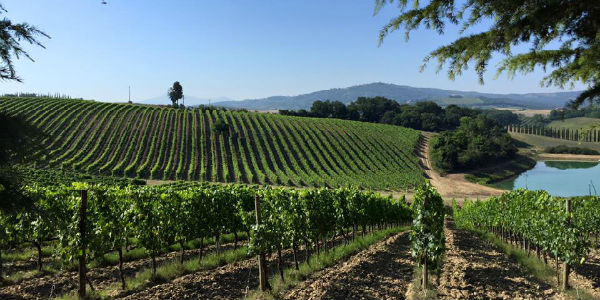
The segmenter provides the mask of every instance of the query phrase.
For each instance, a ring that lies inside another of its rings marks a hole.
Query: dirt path
[[[481,198],[482,199],[502,194],[507,191],[481,185],[467,181],[464,177],[465,173],[455,173],[442,176],[432,168],[430,159],[429,158],[429,142],[431,135],[426,133],[423,134],[424,138],[417,150],[417,156],[419,157],[421,166],[424,170],[426,176],[448,204],[451,199],[454,198],[458,201],[462,201],[466,198],[473,199]]]
[[[544,282],[537,279],[523,267],[510,259],[488,242],[477,237],[471,232],[456,229],[453,220],[448,219],[444,230],[446,239],[446,255],[438,288],[440,299],[560,299],[564,298],[563,294],[558,294],[555,288]]]
[[[283,299],[404,299],[408,286],[412,280],[413,264],[411,258],[409,236],[407,231],[388,238],[353,256],[348,260],[335,266],[316,273],[289,292]]]

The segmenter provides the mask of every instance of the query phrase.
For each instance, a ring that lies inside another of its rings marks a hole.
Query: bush
[[[585,148],[575,147],[571,147],[564,145],[558,145],[560,146],[549,147],[544,150],[546,153],[557,154],[572,154],[593,155],[600,155],[600,152],[591,149]]]
[[[227,134],[229,131],[229,126],[225,121],[221,119],[217,119],[217,120],[214,125],[213,130],[216,134]]]
[[[475,117],[463,117],[460,121],[460,125],[456,130],[443,132],[436,136],[433,140],[431,146],[431,159],[434,166],[442,172],[461,171],[479,168],[508,159],[513,158],[517,151],[505,129],[499,126],[497,122],[483,115],[479,115]]]

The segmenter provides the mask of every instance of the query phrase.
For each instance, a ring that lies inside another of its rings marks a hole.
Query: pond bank
[[[596,162],[600,161],[600,155],[590,155],[568,154],[555,154],[545,153],[541,153],[534,156],[539,160],[558,160],[577,161]]]
[[[536,163],[536,160],[528,156],[518,154],[514,159],[495,165],[467,172],[464,178],[471,182],[480,184],[484,184],[484,185],[502,181],[517,176],[522,173],[535,167]]]

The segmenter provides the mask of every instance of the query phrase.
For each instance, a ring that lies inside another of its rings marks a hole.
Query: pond
[[[493,184],[494,187],[510,190],[521,188],[526,188],[530,190],[545,190],[554,196],[562,196],[567,197],[572,196],[595,195],[600,193],[600,164],[596,162],[566,161],[538,161],[534,168],[523,173],[516,177]]]

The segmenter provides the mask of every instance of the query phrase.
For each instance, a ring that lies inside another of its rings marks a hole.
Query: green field
[[[421,183],[424,177],[413,152],[421,135],[418,131],[395,126],[342,120],[293,117],[259,113],[216,110],[181,109],[153,106],[106,103],[83,100],[36,98],[0,98],[0,110],[13,115],[21,115],[48,134],[43,143],[48,152],[37,162],[36,166],[78,171],[92,174],[166,180],[191,180],[221,182],[237,182],[297,186],[339,186],[356,185],[364,188],[385,189],[401,189]],[[227,123],[225,131],[212,130],[216,121]]]
[[[542,151],[548,147],[552,147],[561,145],[565,145],[573,147],[580,147],[597,150],[600,150],[600,143],[588,142],[581,142],[555,138],[538,135],[510,132],[511,137],[521,142],[528,144],[532,148]]]
[[[453,104],[456,105],[475,105],[484,104],[484,101],[479,98],[459,98],[448,97],[444,98],[433,100],[437,103],[445,106]]]
[[[595,125],[600,125],[600,119],[596,118],[582,117],[577,117],[575,118],[571,118],[563,120],[556,120],[551,122],[548,126],[549,127],[561,128],[576,129],[586,128]]]

